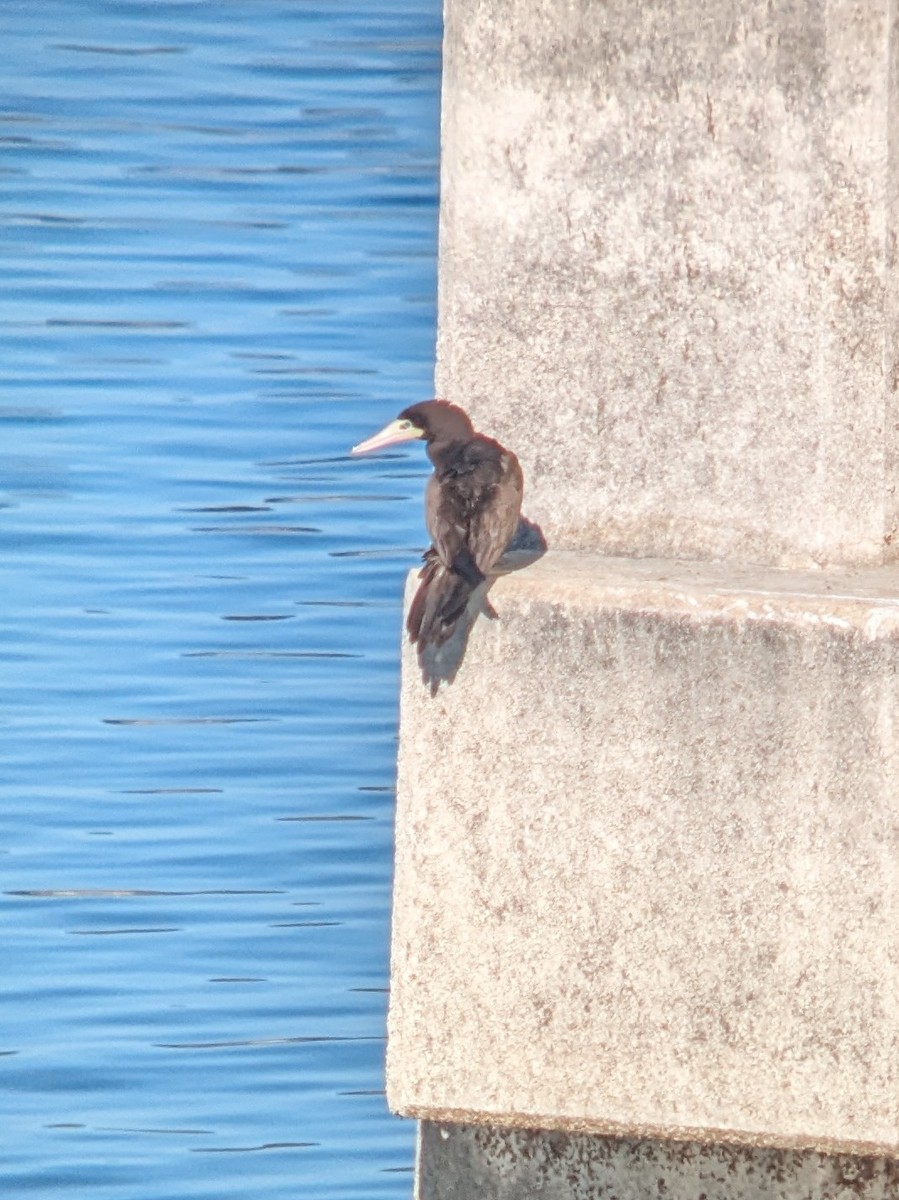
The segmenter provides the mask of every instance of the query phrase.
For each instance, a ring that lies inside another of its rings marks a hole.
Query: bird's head
[[[351,454],[358,455],[410,440],[422,439],[429,443],[446,443],[456,441],[465,441],[473,435],[473,426],[464,411],[457,406],[443,400],[430,400],[409,407],[402,411],[399,416],[377,433],[352,448]]]

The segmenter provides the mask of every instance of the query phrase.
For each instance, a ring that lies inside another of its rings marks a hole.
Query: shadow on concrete
[[[489,601],[488,594],[497,577],[522,569],[540,558],[547,551],[547,544],[539,525],[521,516],[515,532],[502,557],[496,565],[487,581],[473,592],[466,608],[450,637],[440,645],[430,644],[418,648],[418,660],[424,682],[429,686],[432,697],[436,695],[442,682],[452,683],[464,658],[471,630],[480,614],[491,620],[499,618]]]

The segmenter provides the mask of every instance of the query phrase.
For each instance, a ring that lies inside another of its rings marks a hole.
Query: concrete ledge
[[[892,568],[804,573],[550,553],[535,565],[498,580],[490,596],[501,620],[476,623],[457,680],[431,699],[407,645],[402,690],[388,1092],[394,1110],[437,1120],[856,1152],[899,1153],[899,570]]]

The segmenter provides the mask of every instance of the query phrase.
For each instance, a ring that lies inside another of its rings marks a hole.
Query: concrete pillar
[[[897,340],[899,137],[895,0],[446,0],[437,393],[461,400],[520,453],[528,485],[528,509],[553,546],[625,554],[735,559],[792,566],[880,562],[896,556]]]
[[[432,698],[407,645],[403,665],[388,1080],[390,1105],[423,1120],[417,1188],[419,1200],[569,1199],[886,1200],[899,1194],[899,668],[897,273],[899,27],[895,0],[447,0],[443,121],[438,389],[519,454],[526,474],[526,515],[541,526],[550,550],[538,563],[500,578],[490,594],[501,620],[476,622],[457,679]]]
[[[811,1150],[778,1151],[722,1145],[712,1146],[693,1143],[662,1143],[633,1138],[607,1139],[569,1133],[503,1130],[479,1126],[422,1122],[420,1144],[422,1163],[418,1194],[420,1200],[526,1200],[647,1200],[651,1197],[688,1196],[693,1200],[789,1200],[826,1197],[830,1200],[893,1200],[899,1193],[899,1163],[880,1156],[827,1155]]]

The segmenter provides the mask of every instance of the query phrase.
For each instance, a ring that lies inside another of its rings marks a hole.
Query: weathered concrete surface
[[[516,450],[525,470],[528,514],[541,524],[551,546],[628,554],[730,559],[796,566],[884,561],[897,556],[899,265],[899,128],[895,0],[447,0],[445,34],[437,393],[468,407],[480,424]]]
[[[616,1200],[645,1200],[656,1196],[671,1200],[892,1200],[899,1194],[899,1163],[878,1157],[826,1156],[814,1151],[797,1151],[606,1138],[528,1131],[511,1131],[423,1122],[420,1131],[418,1200]]]
[[[550,553],[533,566],[499,580],[490,594],[501,620],[476,623],[457,681],[431,700],[406,646],[402,698],[388,1082],[389,1102],[399,1112],[441,1120],[840,1150],[899,1150],[899,569],[794,573]]]
[[[797,1200],[886,1200],[899,1190],[899,569],[881,565],[899,558],[899,0],[446,0],[437,393],[458,402],[522,458],[528,517],[539,523],[554,553],[494,586],[499,622],[478,621],[456,680],[431,700],[407,645],[403,677],[388,1085],[391,1106],[423,1119],[418,1183],[420,1200],[593,1200]]]

